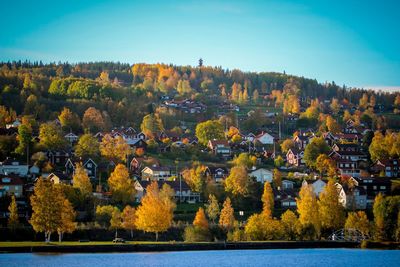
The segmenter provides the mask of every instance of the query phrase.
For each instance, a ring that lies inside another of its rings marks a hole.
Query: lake
[[[17,266],[24,266],[35,267],[44,266],[48,267],[77,266],[91,266],[100,267],[105,266],[110,267],[119,266],[123,267],[132,266],[149,267],[166,266],[183,267],[204,266],[209,267],[236,266],[240,267],[245,266],[282,266],[286,267],[293,266],[299,267],[300,266],[341,266],[339,267],[349,266],[353,267],[360,266],[364,267],[375,266],[399,266],[400,262],[400,251],[392,250],[371,250],[349,249],[277,249],[275,250],[241,250],[207,251],[169,252],[155,253],[96,253],[90,254],[86,253],[78,254],[36,254],[30,253],[0,254],[0,266],[12,267]]]

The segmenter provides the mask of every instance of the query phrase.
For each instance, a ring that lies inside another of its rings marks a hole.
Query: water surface
[[[91,254],[87,253],[65,254],[45,254],[23,253],[0,254],[0,266],[12,267],[17,266],[23,266],[36,267],[43,266],[48,267],[77,266],[114,267],[118,266],[125,267],[131,266],[150,267],[166,266],[181,267],[191,267],[195,266],[216,267],[231,266],[235,267],[250,266],[276,266],[285,267],[314,266],[323,267],[338,266],[342,267],[347,266],[355,267],[360,266],[364,267],[375,266],[400,266],[400,251],[392,250],[377,250],[343,249],[277,249],[275,250],[236,250],[214,251],[203,251],[148,253],[95,253]]]

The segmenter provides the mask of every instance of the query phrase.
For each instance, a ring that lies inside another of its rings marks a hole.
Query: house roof
[[[162,188],[163,185],[166,184],[170,186],[175,192],[178,191],[180,191],[180,188],[182,188],[182,191],[186,191],[190,190],[190,188],[188,184],[183,180],[182,181],[176,180],[172,181],[156,181],[158,184],[159,188]],[[148,185],[152,183],[152,181],[143,180],[138,182],[144,189],[146,189]]]
[[[212,173],[210,174],[215,174],[218,169],[220,169],[226,173],[230,172],[229,171],[228,168],[224,167],[217,167],[213,166],[209,166],[205,169],[207,169]]]
[[[149,166],[144,169],[148,169],[147,168],[152,170],[155,171],[170,171],[170,167],[164,166]]]
[[[59,178],[61,180],[71,180],[71,177],[67,175],[62,172],[55,171],[57,172],[53,172],[48,175],[47,178],[50,179],[55,176]]]
[[[210,140],[209,143],[210,143],[212,147],[214,147],[218,145],[230,146],[229,145],[229,144],[227,140]]]

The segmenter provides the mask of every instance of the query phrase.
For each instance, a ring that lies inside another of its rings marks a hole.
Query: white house
[[[285,190],[292,189],[294,188],[294,184],[296,184],[292,181],[288,180],[282,180],[282,189]]]
[[[262,133],[256,136],[255,139],[256,140],[262,144],[273,144],[274,142],[274,137],[266,132],[262,132]]]
[[[145,167],[142,171],[142,180],[149,180],[153,181],[154,180],[159,181],[163,181],[169,179],[172,175],[171,169],[169,167],[161,166],[153,166],[149,167]]]
[[[257,182],[265,183],[266,181],[270,183],[270,181],[271,183],[273,178],[273,174],[271,171],[264,168],[258,168],[260,169],[253,170],[249,172],[249,176],[251,177],[255,177]]]
[[[70,143],[74,143],[74,142],[78,141],[79,137],[73,133],[71,132],[67,134],[63,137]]]
[[[364,188],[359,186],[350,187],[344,186],[338,183],[335,183],[336,187],[339,193],[339,201],[346,209],[350,209],[354,210],[359,209],[366,209],[367,207],[367,196],[366,192]]]

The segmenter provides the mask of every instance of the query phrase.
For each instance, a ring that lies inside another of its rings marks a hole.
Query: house
[[[293,141],[299,150],[304,150],[307,145],[308,144],[309,144],[313,137],[310,137],[306,135],[298,135],[293,138]]]
[[[147,137],[145,133],[141,132],[137,134],[136,138],[142,139],[143,140],[147,140]]]
[[[96,178],[98,166],[95,161],[90,158],[86,159],[88,160],[74,160],[68,159],[66,163],[65,164],[66,173],[67,175],[71,175],[74,173],[75,169],[77,163],[82,163],[83,167],[87,173],[89,177],[89,178],[94,179]]]
[[[227,140],[209,140],[208,144],[208,148],[211,150],[214,155],[218,155],[223,157],[226,158],[230,157],[231,153],[231,148]]]
[[[71,176],[66,175],[65,173],[59,172],[51,172],[47,177],[52,183],[57,184],[71,184],[72,182]]]
[[[165,184],[169,185],[173,190],[174,192],[174,196],[175,200],[182,202],[192,203],[196,203],[200,202],[200,194],[195,192],[192,192],[190,188],[186,182],[182,180],[176,180],[172,181],[158,181],[158,185],[160,189]],[[152,182],[147,180],[143,180],[141,181],[135,181],[136,197],[136,202],[140,202],[143,197],[146,193],[146,190],[147,186]]]
[[[290,189],[284,190],[280,188],[273,188],[274,198],[275,205],[283,209],[294,209],[298,206],[297,205],[295,197],[296,194],[294,190]]]
[[[360,186],[361,187],[366,191],[367,197],[367,206],[371,207],[373,204],[375,197],[380,193],[384,195],[390,195],[391,189],[391,179],[387,177],[352,177],[349,179],[349,183],[350,182],[356,186]]]
[[[378,160],[374,162],[370,169],[373,173],[378,174],[382,174],[387,177],[399,177],[400,172],[399,171],[399,163],[400,163],[399,159],[388,159],[384,160]]]
[[[167,180],[172,177],[172,173],[170,168],[165,166],[154,166],[154,165],[150,167],[146,167],[141,171],[142,175],[142,181],[148,180],[151,181],[163,181]]]
[[[143,140],[145,139],[139,138],[129,138],[125,139],[126,143],[132,148],[134,149],[143,148],[145,150],[147,147],[147,143]]]
[[[292,181],[288,180],[282,180],[282,189],[285,190],[293,190],[294,188],[294,184],[296,184]]]
[[[342,185],[338,183],[335,184],[335,185],[338,191],[339,197],[339,201],[346,209],[355,210],[366,209],[367,205],[367,196],[366,192],[364,188],[359,186],[352,186]]]
[[[65,166],[65,164],[67,161],[71,156],[72,155],[68,152],[63,150],[59,150],[51,151],[50,150],[46,152],[47,157],[49,160],[51,164],[56,165]]]
[[[210,178],[217,182],[221,182],[229,175],[229,171],[228,168],[224,167],[217,167],[209,166],[205,169],[204,174],[205,176]]]
[[[349,160],[347,159],[336,159],[336,161],[337,169],[341,177],[360,177],[361,175],[361,169],[358,162]]]
[[[71,144],[77,142],[79,138],[78,136],[71,132],[67,134],[63,137]]]
[[[29,171],[29,165],[23,163],[15,159],[8,158],[2,162],[0,162],[0,174],[16,174],[23,177],[27,176]]]
[[[0,190],[1,190],[7,195],[15,195],[15,197],[19,197],[23,196],[23,186],[24,184],[22,180],[19,176],[15,175],[6,175],[0,174]]]
[[[301,151],[295,148],[291,148],[293,149],[289,149],[286,155],[286,160],[289,165],[300,166],[305,164],[304,159],[303,161],[304,156],[304,152],[302,149]]]
[[[257,135],[254,140],[258,141],[259,142],[264,145],[269,144],[274,144],[274,137],[266,132],[263,131],[263,132]]]
[[[139,174],[144,167],[149,166],[160,166],[160,161],[159,163],[158,159],[151,157],[143,158],[145,157],[133,157],[129,164],[131,172]]]
[[[38,166],[34,165],[30,167],[29,170],[29,174],[34,177],[38,176],[40,173],[40,168]]]
[[[328,156],[336,160],[338,159],[347,160],[354,162],[359,161],[366,161],[367,159],[367,155],[360,151],[360,147],[356,144],[334,144],[332,147],[332,152]]]
[[[249,172],[249,176],[255,178],[257,182],[263,183],[267,182],[271,183],[273,179],[273,175],[272,171],[269,170],[264,168],[260,168],[258,169],[252,170]]]
[[[313,190],[317,197],[319,197],[320,193],[323,191],[325,186],[326,186],[326,182],[320,179],[317,179],[317,180],[310,182],[310,183],[305,180],[302,182],[302,186],[305,186],[311,184],[313,188]]]

